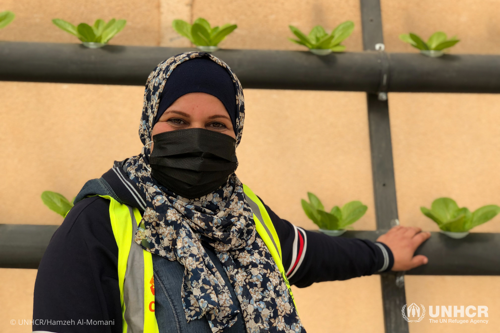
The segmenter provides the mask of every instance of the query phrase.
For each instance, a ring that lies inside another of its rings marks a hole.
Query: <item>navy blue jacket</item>
[[[142,207],[140,195],[134,184],[128,181],[122,170],[114,168],[104,174],[102,178],[88,182],[77,197],[74,206],[52,238],[39,267],[35,285],[33,317],[34,321],[33,330],[56,332],[91,332],[122,333],[120,294],[117,269],[118,248],[113,235],[109,215],[109,201],[100,197],[86,197],[93,194],[108,194],[121,202],[138,208]],[[384,244],[367,240],[332,237],[319,233],[302,229],[279,217],[266,205],[265,206],[275,227],[281,244],[284,266],[291,284],[301,288],[309,286],[316,282],[342,280],[369,275],[390,270],[394,260],[391,250]]]

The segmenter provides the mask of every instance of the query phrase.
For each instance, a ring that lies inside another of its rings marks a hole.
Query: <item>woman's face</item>
[[[235,139],[235,134],[230,117],[221,101],[217,98],[209,94],[196,92],[184,95],[176,100],[163,114],[154,126],[152,130],[152,136],[165,132],[183,129],[200,128],[206,129],[225,134]]]

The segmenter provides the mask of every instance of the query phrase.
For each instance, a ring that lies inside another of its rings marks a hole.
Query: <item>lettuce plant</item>
[[[77,37],[86,46],[92,48],[102,47],[124,28],[126,24],[126,20],[115,20],[114,18],[107,22],[98,18],[92,26],[86,23],[81,23],[76,27],[72,24],[61,19],[53,19],[52,22],[61,29]]]
[[[290,29],[299,40],[289,38],[290,41],[308,48],[314,53],[320,55],[324,55],[332,52],[341,52],[345,50],[345,46],[341,45],[340,43],[350,36],[354,28],[354,23],[351,21],[346,21],[337,26],[329,35],[323,27],[318,25],[313,28],[307,36],[297,28],[293,26],[289,26]]]
[[[0,12],[0,29],[5,27],[13,21],[15,17],[15,15],[13,12],[9,11],[3,11],[5,12]]]
[[[55,192],[49,191],[44,191],[41,196],[42,201],[47,207],[61,216],[65,217],[73,206],[73,202],[71,202],[65,197],[61,194]]]
[[[449,40],[444,32],[436,32],[431,35],[426,44],[419,36],[413,33],[405,34],[401,34],[399,37],[402,41],[408,43],[422,52],[423,54],[431,56],[439,56],[443,54],[443,50],[450,48],[458,43],[460,41],[455,37],[451,37]]]
[[[173,20],[173,27],[178,34],[187,38],[199,48],[205,51],[214,51],[218,49],[218,44],[237,28],[237,24],[225,24],[220,27],[216,26],[212,28],[209,22],[203,18],[197,18],[192,25],[185,21],[181,20]]]
[[[487,205],[477,209],[472,213],[467,207],[459,208],[456,202],[449,198],[444,197],[434,200],[430,209],[421,206],[421,210],[424,215],[436,222],[439,227],[442,231],[455,232],[466,232],[477,226],[487,222],[495,217],[500,211],[500,207],[496,205]]]
[[[312,193],[308,192],[309,203],[303,199],[301,201],[303,209],[307,217],[315,223],[320,229],[327,230],[341,230],[352,224],[361,218],[366,212],[368,208],[359,201],[352,201],[346,204],[341,208],[334,206],[330,212],[326,212],[323,205],[317,196]]]

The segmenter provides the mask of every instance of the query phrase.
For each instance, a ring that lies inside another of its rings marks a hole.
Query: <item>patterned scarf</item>
[[[238,115],[236,122],[236,142],[240,143],[244,121],[244,97],[240,82],[225,63],[211,54],[202,52],[189,52],[167,59],[159,64],[147,79],[139,135],[144,146],[142,153],[127,160],[124,167],[129,177],[146,196],[147,207],[135,237],[135,242],[151,253],[164,257],[171,261],[178,261],[185,269],[181,294],[187,322],[206,317],[213,333],[235,324],[240,308],[232,301],[228,287],[200,242],[205,242],[214,248],[218,258],[222,264],[239,301],[247,332],[305,332],[282,276],[267,247],[256,231],[252,210],[245,199],[242,183],[234,173],[228,178],[227,183],[214,192],[196,199],[189,199],[178,196],[162,186],[151,177],[151,169],[148,162],[151,151],[151,133],[159,104],[159,97],[172,71],[181,63],[199,57],[206,57],[226,69],[235,86]]]

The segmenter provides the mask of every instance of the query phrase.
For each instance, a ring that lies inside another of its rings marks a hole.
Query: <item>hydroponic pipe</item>
[[[245,88],[356,91],[363,91],[375,93],[380,91],[397,92],[496,93],[500,93],[500,55],[448,55],[438,58],[431,58],[415,53],[385,53],[374,51],[332,54],[325,56],[318,56],[306,51],[248,50],[223,50],[213,53],[218,57],[227,62],[238,76]],[[9,81],[72,83],[126,85],[144,85],[149,74],[159,62],[173,55],[196,49],[181,48],[108,45],[99,49],[88,49],[79,44],[11,42],[0,42],[0,80]]]

